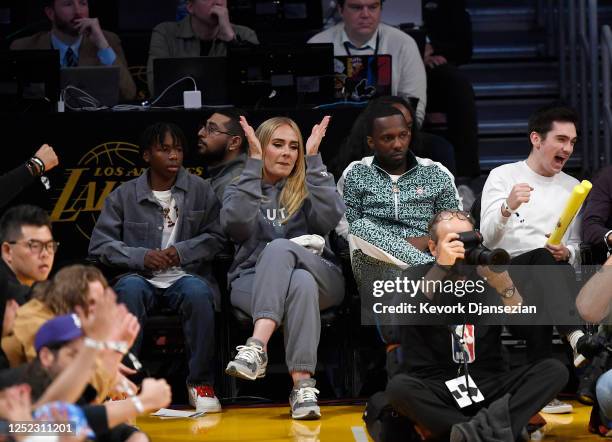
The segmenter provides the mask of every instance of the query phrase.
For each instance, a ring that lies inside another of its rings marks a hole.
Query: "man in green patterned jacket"
[[[439,163],[417,157],[410,151],[413,121],[409,121],[397,108],[387,104],[382,104],[373,108],[367,120],[368,132],[367,142],[375,155],[355,164],[346,175],[344,186],[344,197],[347,208],[346,215],[349,225],[351,250],[358,249],[369,257],[404,268],[434,261],[428,250],[428,223],[435,213],[445,210],[461,209],[461,204],[451,173]],[[359,269],[353,260],[353,267],[359,281]]]

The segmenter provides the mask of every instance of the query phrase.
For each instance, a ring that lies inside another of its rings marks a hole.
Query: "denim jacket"
[[[119,186],[106,198],[103,209],[93,230],[89,246],[89,254],[112,266],[123,267],[141,273],[148,273],[144,267],[144,258],[147,251],[161,248],[163,225],[163,210],[154,197],[148,182],[148,170],[144,174]],[[181,168],[171,192],[179,209],[179,229],[174,246],[178,252],[182,268],[188,272],[196,274],[202,261],[211,261],[218,252],[223,248],[224,238],[219,222],[220,204],[209,183]]]

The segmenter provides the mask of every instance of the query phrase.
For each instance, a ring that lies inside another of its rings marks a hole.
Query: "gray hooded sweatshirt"
[[[279,204],[280,195],[286,180],[282,180],[273,185],[262,182],[263,160],[248,158],[241,175],[226,188],[223,199],[223,205],[220,216],[222,228],[236,245],[236,253],[228,275],[229,284],[243,272],[252,271],[260,254],[266,245],[274,239],[283,238],[289,239],[306,234],[317,234],[325,237],[338,223],[345,211],[345,206],[341,197],[337,192],[332,174],[328,173],[320,155],[306,156],[306,185],[308,194],[301,208],[286,221],[286,209]],[[322,254],[323,258],[337,265],[338,261],[327,246]]]

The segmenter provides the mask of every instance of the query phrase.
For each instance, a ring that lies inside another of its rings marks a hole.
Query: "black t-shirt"
[[[6,281],[2,284],[6,284],[6,296],[2,296],[5,303],[7,299],[15,299],[21,306],[30,299],[31,293],[31,288],[20,283],[13,271],[8,266],[3,259],[0,258],[0,277]]]
[[[418,325],[402,326],[400,332],[403,363],[403,371],[414,376],[425,379],[448,380],[458,376],[458,370],[463,365],[453,359],[453,337],[451,330],[457,326],[465,324],[464,318],[456,315],[448,318],[448,325]],[[501,340],[502,325],[483,325],[472,322],[474,335],[473,348],[475,356],[473,362],[469,363],[468,368],[470,374],[475,380],[479,377],[508,370],[508,366]],[[499,295],[489,286],[485,284],[487,298],[499,301]],[[423,277],[432,266],[420,266],[417,274],[422,272]],[[462,302],[469,302],[471,298],[467,295],[461,298]],[[471,280],[477,279],[478,275],[470,275]]]

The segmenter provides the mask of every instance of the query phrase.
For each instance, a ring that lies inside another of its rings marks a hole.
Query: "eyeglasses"
[[[37,240],[31,239],[26,241],[8,241],[8,244],[17,244],[21,243],[26,245],[33,254],[41,255],[44,248],[49,254],[54,254],[56,253],[60,243],[54,240],[44,242]]]
[[[435,218],[438,222],[443,220],[446,221],[451,219],[456,218],[463,221],[471,221],[472,219],[471,215],[467,212],[458,210],[448,210],[439,213]]]
[[[474,221],[471,215],[467,212],[459,210],[446,210],[437,214],[430,222],[428,226],[428,231],[431,232],[433,231],[433,227],[442,221],[447,221],[456,218],[462,221],[469,221],[474,226]]]
[[[236,135],[229,132],[228,132],[220,130],[215,124],[208,123],[204,125],[203,125],[200,130],[204,130],[208,135],[214,136],[218,134],[223,134],[231,136],[235,136]]]

